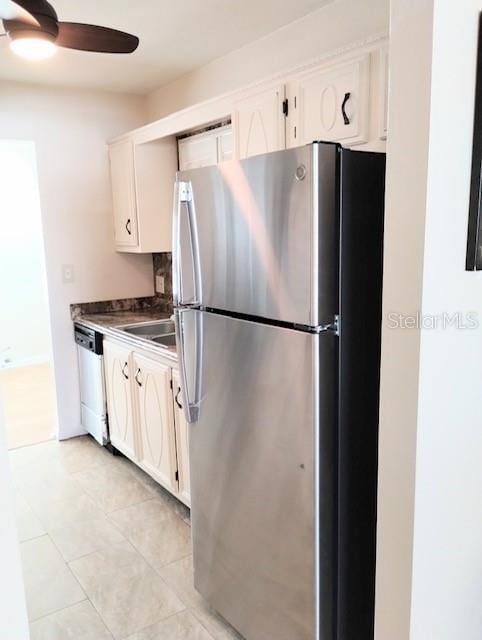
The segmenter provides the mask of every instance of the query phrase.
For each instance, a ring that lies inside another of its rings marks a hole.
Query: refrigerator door
[[[337,312],[338,254],[337,145],[316,143],[311,145],[204,168],[178,173],[175,192],[173,254],[174,301],[176,306],[197,305],[206,308],[310,326],[329,324]]]
[[[336,337],[330,332],[316,334],[262,324],[197,310],[181,310],[175,314],[183,344],[180,350],[183,361],[182,373],[186,377],[184,406],[196,406],[198,410],[189,432],[190,450],[195,586],[208,602],[244,636],[250,640],[332,640],[335,591],[335,475],[336,471],[335,438],[335,404]]]

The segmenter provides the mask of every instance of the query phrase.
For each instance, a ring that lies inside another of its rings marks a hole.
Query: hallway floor
[[[0,369],[0,396],[2,400],[7,436],[7,443],[9,450],[49,440],[55,436],[55,409],[54,386],[52,368],[50,362],[41,364],[8,369]]]
[[[125,458],[112,456],[88,436],[63,442],[52,441],[11,451],[9,455],[15,488],[18,527],[32,640],[231,640],[241,637],[209,608],[193,586],[189,510],[164,490],[148,476]]]

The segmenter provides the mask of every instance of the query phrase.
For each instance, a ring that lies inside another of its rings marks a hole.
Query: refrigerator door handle
[[[175,312],[175,320],[176,338],[178,353],[181,384],[182,402],[185,418],[188,423],[194,423],[198,421],[200,409],[202,382],[202,368],[203,340],[202,313],[188,309],[177,309]],[[186,350],[186,338],[185,340],[186,326],[185,315],[194,314],[191,318],[194,322],[194,328],[193,332],[189,337],[189,351]],[[191,398],[190,388],[193,392],[193,397]]]
[[[179,182],[176,180],[174,184],[173,207],[173,230],[172,247],[172,277],[173,297],[174,305],[180,304],[179,303],[181,285],[180,278],[180,259],[179,252],[180,230],[180,203]]]
[[[175,305],[182,305],[197,306],[201,304],[201,282],[200,259],[199,245],[197,224],[195,207],[192,195],[192,187],[190,182],[175,181],[174,190],[173,233],[173,248],[172,252],[173,268],[173,297]],[[185,206],[187,214],[187,224],[189,231],[189,243],[191,251],[193,284],[193,296],[189,299],[185,299],[185,295],[183,289],[183,278],[182,267],[183,260],[180,249],[182,240],[181,235],[181,220],[183,205]]]

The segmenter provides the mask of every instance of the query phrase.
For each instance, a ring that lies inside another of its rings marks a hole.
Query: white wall
[[[482,7],[482,0],[465,0],[456,4],[451,0],[392,0],[390,46],[391,61],[390,132],[388,143],[386,234],[382,368],[376,622],[377,640],[481,640],[482,631],[482,419],[480,413],[482,390],[482,273],[466,273],[465,262],[472,143],[478,14]],[[440,329],[392,330],[387,327],[387,311],[413,313],[420,310],[428,323],[438,316]],[[476,310],[481,324],[477,330],[441,328],[440,314],[464,314]]]
[[[387,164],[384,265],[379,457],[376,616],[376,640],[405,640],[409,638],[414,497],[420,332],[416,330],[396,330],[389,327],[389,314],[393,312],[410,314],[421,308],[424,246],[430,104],[432,0],[394,0],[391,5],[389,54],[390,61],[389,132],[387,143]]]
[[[0,287],[2,302],[2,312],[0,316],[0,366],[21,366],[50,360],[51,352],[48,302],[46,284],[41,217],[36,166],[35,149],[33,142],[0,140],[0,190],[1,196],[0,225]]]
[[[100,92],[49,89],[12,83],[0,83],[0,139],[14,139],[33,140],[36,146],[45,249],[58,406],[60,435],[66,437],[80,433],[78,377],[69,303],[136,296],[153,295],[151,256],[118,254],[114,249],[114,233],[106,140],[145,122],[144,100],[140,97]],[[75,280],[74,284],[63,284],[61,270],[63,264],[74,265]]]
[[[30,636],[28,627],[26,606],[21,564],[17,531],[14,514],[13,497],[13,491],[8,460],[6,440],[1,405],[0,408],[0,545],[0,565],[1,569],[0,586],[0,638],[7,640],[28,640]]]
[[[232,52],[157,90],[148,96],[149,120],[155,120],[177,110],[230,91],[311,60],[356,41],[379,35],[385,35],[388,31],[389,0],[338,0],[242,48]]]
[[[433,638],[440,640],[480,640],[482,636],[482,423],[481,408],[482,386],[482,274],[464,271],[465,263],[472,143],[478,19],[482,6],[482,0],[466,0],[454,3],[449,0],[437,0],[434,12],[431,113],[422,311],[426,315],[477,311],[480,325],[476,331],[451,329],[422,332],[420,359],[419,414],[418,419],[411,639],[418,640]]]

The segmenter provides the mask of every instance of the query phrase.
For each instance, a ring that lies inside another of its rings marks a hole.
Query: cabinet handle
[[[175,397],[175,402],[180,409],[182,409],[183,408],[181,403],[179,401],[179,399],[178,399],[181,392],[181,388],[179,387],[178,386],[178,390]]]
[[[143,386],[142,385],[142,381],[139,380],[139,377],[138,377],[141,372],[141,370],[142,369],[138,368],[135,375],[135,380],[139,387]]]
[[[126,369],[129,363],[125,362],[122,368],[122,374],[127,381],[129,378],[128,374],[126,373]]]
[[[350,92],[346,92],[341,106],[341,110],[345,126],[350,124],[350,120],[346,112],[345,108],[346,104],[350,98],[351,97],[351,93]]]
[[[126,223],[125,227],[128,234],[130,235],[132,234],[131,227],[131,219],[129,218]]]

